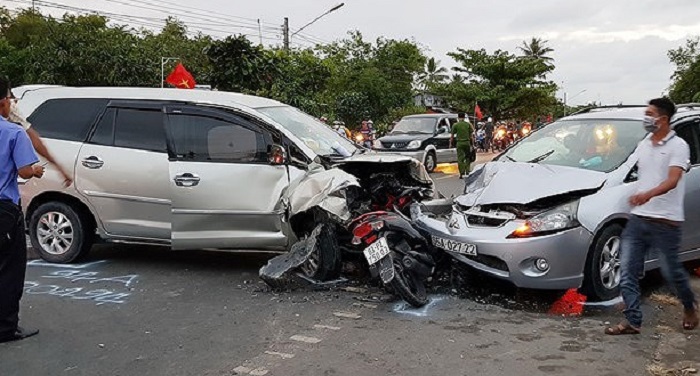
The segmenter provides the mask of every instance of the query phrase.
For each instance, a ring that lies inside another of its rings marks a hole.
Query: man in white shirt
[[[12,94],[12,100],[10,109],[10,113],[6,120],[19,125],[26,131],[36,152],[47,161],[56,167],[64,180],[64,186],[67,187],[72,184],[72,178],[64,168],[59,164],[55,160],[44,144],[38,132],[31,128],[31,125],[19,111],[17,104],[17,100]]]
[[[650,101],[645,113],[644,128],[651,133],[637,146],[639,180],[637,184],[637,193],[628,199],[633,207],[630,218],[622,235],[621,250],[621,276],[620,289],[626,308],[624,312],[626,320],[618,325],[606,329],[606,333],[611,335],[630,334],[639,334],[642,325],[641,298],[639,279],[644,271],[645,256],[650,249],[658,249],[662,272],[667,282],[671,284],[684,306],[683,328],[692,331],[698,324],[698,318],[695,297],[689,283],[688,275],[678,257],[682,236],[682,224],[684,220],[684,206],[685,182],[684,175],[690,164],[689,146],[671,129],[670,120],[677,110],[674,103],[667,98],[658,98]]]

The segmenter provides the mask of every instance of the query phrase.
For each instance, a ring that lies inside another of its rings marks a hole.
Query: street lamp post
[[[292,37],[297,34],[323,17],[339,9],[345,5],[344,3],[341,3],[328,10],[308,23],[306,24],[296,31],[289,36],[285,38],[286,41],[289,41],[291,37]],[[285,34],[286,35],[288,35],[289,31],[289,30],[288,26],[284,28]],[[288,42],[287,42],[285,48],[285,49],[289,50]],[[285,21],[285,25],[287,25],[286,22],[286,18]]]
[[[164,88],[164,65],[171,61],[176,61],[180,60],[179,58],[171,57],[161,57],[161,88]]]

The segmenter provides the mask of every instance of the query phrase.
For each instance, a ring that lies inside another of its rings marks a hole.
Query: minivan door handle
[[[176,186],[185,187],[190,187],[197,186],[200,181],[200,177],[195,174],[187,173],[183,173],[175,176],[174,181]]]
[[[100,158],[96,156],[91,156],[84,158],[82,161],[82,165],[87,168],[92,169],[97,169],[101,168],[104,164],[104,161]]]

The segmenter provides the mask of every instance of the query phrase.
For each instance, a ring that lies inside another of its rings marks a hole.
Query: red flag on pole
[[[193,76],[189,73],[181,63],[178,63],[174,70],[170,73],[166,79],[166,82],[178,88],[185,89],[192,89],[195,87],[196,83]]]
[[[483,116],[483,115],[480,108],[478,104],[476,104],[475,109],[475,116],[479,121],[482,120]]]

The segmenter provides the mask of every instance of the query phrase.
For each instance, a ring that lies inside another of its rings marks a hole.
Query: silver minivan
[[[637,176],[635,149],[646,134],[641,122],[645,107],[596,108],[562,119],[537,130],[508,149],[493,161],[479,167],[467,177],[464,194],[454,199],[417,204],[412,207],[412,216],[418,226],[430,235],[434,245],[445,250],[457,260],[487,274],[510,281],[519,287],[541,289],[565,289],[582,287],[590,299],[609,299],[617,296],[620,279],[620,237],[630,209],[627,199],[634,193]],[[685,220],[681,259],[685,261],[700,258],[700,154],[700,106],[681,106],[673,122],[674,129],[690,146],[692,166],[686,176]],[[654,254],[649,254],[646,266],[647,270],[660,266]]]
[[[292,107],[273,100],[240,94],[212,91],[139,88],[83,88],[34,86],[14,89],[20,108],[43,138],[57,160],[74,175],[74,185],[64,189],[60,175],[49,166],[44,178],[22,182],[21,191],[32,245],[44,259],[53,262],[71,262],[89,251],[95,240],[166,245],[176,249],[225,249],[286,250],[294,240],[280,199],[290,182],[302,176],[310,163],[320,156],[339,158],[359,151],[352,143],[312,117]]]

